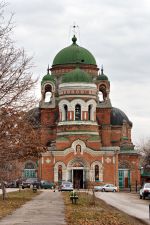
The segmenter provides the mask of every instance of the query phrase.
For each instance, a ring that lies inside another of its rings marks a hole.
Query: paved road
[[[100,198],[109,204],[119,209],[120,210],[125,212],[130,215],[134,216],[143,220],[150,224],[149,215],[149,208],[150,200],[146,199],[147,200],[143,200],[139,199],[139,195],[135,193],[121,193],[123,192],[116,193],[100,192],[96,192],[96,197]]]
[[[36,196],[33,200],[28,202],[20,208],[16,210],[13,214],[5,217],[4,219],[0,220],[0,225],[66,225],[64,214],[64,205],[61,193],[59,192],[54,192],[50,190],[44,190],[40,195]]]
[[[19,189],[17,188],[7,188],[6,190],[7,194],[8,192],[19,191]],[[0,189],[0,194],[2,194],[2,189]]]

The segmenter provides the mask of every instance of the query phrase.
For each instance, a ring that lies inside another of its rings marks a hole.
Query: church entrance
[[[122,188],[129,188],[130,186],[130,170],[126,169],[119,169],[119,187]]]
[[[79,189],[83,188],[83,169],[73,169],[73,187]]]

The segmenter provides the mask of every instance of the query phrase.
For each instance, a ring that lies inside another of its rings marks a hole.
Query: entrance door
[[[119,169],[119,187],[122,188],[128,188],[130,185],[130,170],[126,169]]]
[[[122,188],[124,187],[124,171],[123,170],[119,170],[119,187]]]
[[[83,188],[83,170],[78,169],[74,169],[73,172],[73,184],[74,188]]]

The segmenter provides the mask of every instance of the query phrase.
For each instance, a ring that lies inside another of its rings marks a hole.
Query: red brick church
[[[43,153],[37,164],[30,160],[23,165],[22,174],[25,177],[30,177],[37,176],[41,179],[57,182],[64,180],[72,181],[75,187],[85,188],[89,181],[97,184],[106,183],[112,183],[121,187],[126,187],[133,186],[140,183],[139,156],[135,150],[131,138],[132,123],[128,118],[124,112],[119,109],[112,106],[110,96],[110,82],[108,76],[105,75],[102,67],[100,73],[93,55],[86,49],[77,44],[77,39],[74,35],[72,39],[72,44],[58,52],[53,61],[50,69],[48,68],[47,73],[43,78],[41,82],[41,100],[38,108],[34,113],[40,118],[41,139],[43,144],[47,147],[47,152]]]

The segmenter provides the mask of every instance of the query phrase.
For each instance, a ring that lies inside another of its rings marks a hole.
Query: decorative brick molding
[[[46,84],[47,86],[48,84],[51,85],[52,91],[53,94],[55,91],[55,86],[53,82],[49,81],[45,81],[41,88],[41,93],[43,94],[45,91]]]
[[[80,157],[76,157],[74,158],[68,162],[67,167],[68,170],[73,168],[73,167],[76,162],[80,162],[78,163],[82,164],[82,168],[83,166],[85,170],[86,169],[90,168],[90,166],[89,162],[88,162],[84,159]]]
[[[132,167],[131,162],[130,162],[126,160],[120,160],[119,163],[118,168],[121,169],[131,169]]]

